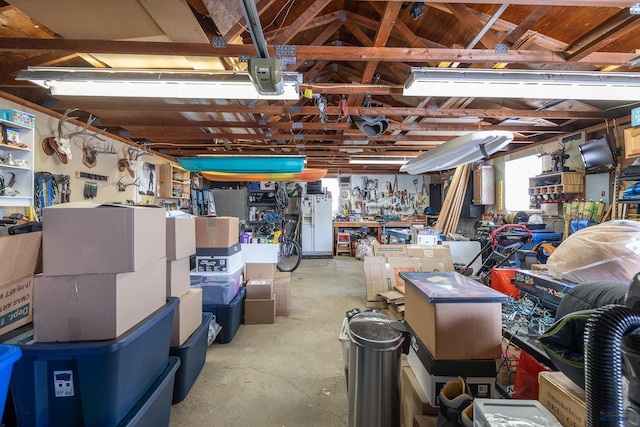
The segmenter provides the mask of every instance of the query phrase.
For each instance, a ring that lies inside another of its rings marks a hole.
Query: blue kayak
[[[298,156],[223,156],[199,157],[183,157],[177,158],[179,165],[186,170],[192,172],[211,171],[215,172],[238,173],[298,173],[302,171],[305,165],[305,158]]]

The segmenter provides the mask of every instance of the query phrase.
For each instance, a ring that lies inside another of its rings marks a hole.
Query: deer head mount
[[[125,191],[128,186],[134,186],[139,187],[139,179],[137,178],[132,182],[127,183],[125,180],[126,176],[121,176],[123,177],[120,177],[117,183],[118,189],[118,191],[123,192]]]
[[[95,133],[90,132],[89,128],[97,118],[92,115],[90,115],[82,130],[64,135],[64,124],[72,119],[77,119],[77,117],[71,117],[70,114],[78,110],[78,108],[74,109],[67,109],[59,120],[57,128],[57,136],[45,138],[42,142],[43,151],[48,155],[56,154],[59,159],[63,164],[67,164],[72,158],[71,142],[75,137],[82,136],[89,136],[89,140],[96,138],[104,142],[105,140],[99,137],[105,130]],[[83,158],[83,162],[89,167],[95,166],[95,161],[86,162]]]
[[[118,159],[118,168],[120,172],[128,171],[129,175],[133,178],[135,177],[136,164],[139,158],[145,155],[150,155],[150,153],[146,151],[133,147],[129,147],[124,153],[126,157]]]
[[[115,149],[113,143],[107,143],[107,141],[99,136],[104,130],[102,131],[90,136],[88,140],[83,141],[82,152],[83,150],[83,164],[89,168],[95,167],[97,163],[97,154],[117,154]],[[99,141],[92,142],[95,138]]]

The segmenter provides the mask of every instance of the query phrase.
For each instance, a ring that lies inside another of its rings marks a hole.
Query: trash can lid
[[[362,312],[352,317],[349,322],[349,331],[352,341],[362,346],[382,350],[386,349],[393,350],[401,343],[402,333],[391,326],[393,319],[381,313],[375,312]]]

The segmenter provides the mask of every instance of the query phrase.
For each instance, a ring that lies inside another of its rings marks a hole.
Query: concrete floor
[[[241,325],[233,340],[226,344],[215,343],[208,347],[206,363],[187,397],[180,403],[172,406],[170,427],[196,426],[202,427],[259,426],[300,426],[345,427],[348,415],[348,401],[341,345],[338,339],[345,312],[355,307],[364,309],[366,302],[363,262],[344,255],[332,259],[303,259],[299,268],[292,274],[290,316],[276,316],[276,323],[271,325]]]

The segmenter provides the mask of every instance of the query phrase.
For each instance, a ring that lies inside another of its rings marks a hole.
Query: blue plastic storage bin
[[[0,419],[2,419],[3,413],[8,392],[11,375],[13,366],[17,360],[21,357],[21,350],[19,346],[11,345],[0,345]]]
[[[237,294],[242,284],[243,266],[231,273],[221,272],[197,272],[192,270],[190,273],[190,283],[192,288],[202,288],[202,298],[203,304],[229,304]]]
[[[202,317],[202,323],[193,333],[183,345],[176,347],[171,347],[169,354],[180,358],[181,364],[176,373],[173,394],[173,403],[177,403],[181,401],[186,397],[201,371],[205,363],[208,344],[208,337],[209,325],[214,315],[209,312],[203,312]]]
[[[118,425],[118,427],[157,427],[168,426],[170,421],[170,416],[172,396],[174,385],[175,376],[181,365],[181,360],[177,357],[169,357],[169,361],[164,370],[159,377],[142,397],[127,416]]]
[[[113,340],[48,343],[33,342],[33,331],[14,338],[22,350],[22,357],[15,363],[11,379],[11,388],[17,420],[20,426],[115,426],[130,412],[166,368],[168,360],[174,310],[179,302],[179,298],[169,297],[165,306],[155,312],[124,334]]]
[[[242,287],[232,301],[228,304],[203,304],[203,312],[208,312],[215,315],[217,323],[221,325],[222,329],[215,339],[215,342],[222,343],[227,343],[231,341],[235,335],[242,321],[243,300],[246,292],[246,288]]]

